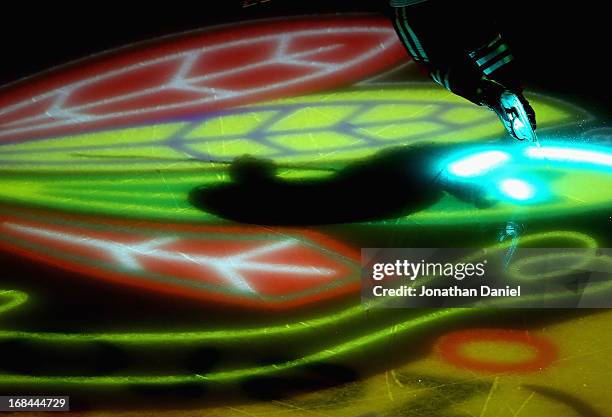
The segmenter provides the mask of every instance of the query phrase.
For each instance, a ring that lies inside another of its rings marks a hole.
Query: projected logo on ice
[[[188,195],[194,187],[218,184],[228,180],[227,162],[246,153],[286,164],[280,175],[286,178],[317,178],[330,174],[317,168],[318,164],[341,169],[346,164],[366,158],[387,147],[431,142],[456,146],[441,162],[451,181],[483,184],[496,205],[480,210],[447,194],[434,205],[403,218],[360,225],[390,224],[394,227],[414,225],[506,221],[509,216],[545,217],[602,207],[612,200],[608,147],[592,148],[558,140],[574,131],[578,122],[590,123],[593,119],[588,113],[565,102],[539,95],[530,98],[538,113],[543,148],[532,150],[507,143],[491,144],[505,136],[497,117],[429,83],[386,81],[386,73],[411,67],[388,21],[371,17],[298,18],[289,22],[261,22],[182,35],[104,55],[28,81],[6,90],[0,97],[0,200],[9,212],[26,208],[42,208],[52,218],[54,210],[91,216],[112,216],[126,219],[170,222],[169,228],[181,229],[175,224],[216,223],[224,220],[190,206]],[[42,226],[27,225],[28,239],[40,238],[56,232]],[[310,164],[311,168],[291,168],[291,164]],[[140,237],[138,226],[130,233]],[[102,221],[102,230],[112,227]],[[401,79],[417,80],[413,75]]]
[[[316,167],[323,164],[340,166],[354,160],[367,157],[390,145],[410,145],[423,142],[446,143],[473,143],[499,138],[503,133],[495,116],[438,89],[416,85],[394,86],[362,88],[282,100],[223,111],[197,119],[0,145],[0,159],[12,174],[3,178],[0,198],[9,201],[94,213],[111,213],[155,219],[176,218],[206,221],[214,217],[190,207],[186,196],[191,188],[226,180],[226,167],[212,162],[227,161],[244,154],[268,158],[280,163],[310,163],[313,169],[289,170],[292,177],[326,175]],[[546,132],[547,127],[563,125],[588,116],[571,106],[539,96],[532,99],[539,112],[543,147],[530,149],[504,141],[498,145],[467,145],[443,160],[451,181],[486,183],[488,196],[498,204],[488,209],[478,210],[478,220],[496,221],[514,211],[517,204],[523,205],[522,213],[532,216],[545,216],[598,206],[610,201],[610,151],[604,147],[593,148],[568,142],[551,141]],[[420,222],[435,223],[458,223],[476,218],[468,213],[476,209],[447,195],[437,205],[410,217]],[[592,187],[580,187],[581,183],[600,184],[596,193]],[[37,180],[32,184],[33,172]]]
[[[526,315],[518,329],[471,329],[482,309],[389,310],[364,308],[358,299],[360,269],[355,251],[365,243],[449,242],[449,237],[505,256],[517,247],[581,247],[593,252],[610,244],[596,221],[594,230],[579,230],[552,217],[592,220],[612,202],[609,132],[602,121],[570,103],[539,94],[528,97],[536,109],[542,148],[526,148],[509,140],[495,115],[458,98],[418,75],[386,18],[366,16],[311,16],[302,18],[252,22],[173,36],[95,57],[23,81],[0,92],[0,246],[15,271],[0,285],[0,385],[29,392],[75,389],[120,397],[123,392],[149,393],[133,405],[151,408],[154,397],[170,405],[164,393],[173,389],[205,401],[208,412],[219,415],[340,413],[397,415],[467,413],[475,415],[569,415],[579,399],[607,412],[609,401],[605,383],[608,346],[603,337],[612,322],[609,314],[565,319],[556,311],[546,323],[533,323],[545,314]],[[295,228],[239,225],[192,206],[187,199],[194,187],[213,187],[230,181],[228,163],[245,153],[275,161],[281,179],[323,179],[386,148],[431,143],[446,150],[437,162],[450,184],[478,185],[495,205],[479,209],[448,194],[402,218],[328,226],[320,233]],[[528,260],[512,257],[512,282],[566,279],[567,287],[547,295],[558,300],[576,296],[575,272],[584,266],[554,252]],[[283,395],[281,402],[218,395],[216,388],[232,386],[253,395],[270,385]],[[610,285],[603,281],[584,294],[607,298]],[[540,277],[538,264],[554,264],[558,269]],[[609,268],[610,257],[599,256],[594,265]],[[505,223],[508,239],[497,241],[497,230]],[[75,307],[62,301],[83,294]],[[235,408],[214,401],[232,397]],[[133,307],[105,294],[140,303]],[[33,270],[44,272],[28,280],[28,272]],[[537,220],[524,227],[520,217]],[[319,390],[321,382],[335,386]]]

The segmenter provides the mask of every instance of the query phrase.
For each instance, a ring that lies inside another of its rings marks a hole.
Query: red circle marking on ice
[[[206,112],[272,99],[314,92],[347,85],[376,75],[399,64],[406,56],[389,22],[381,17],[334,16],[262,21],[220,27],[160,39],[111,52],[26,79],[0,92],[0,140],[13,142],[68,133],[85,132],[95,129],[114,128],[156,121],[185,118]]]
[[[522,331],[503,329],[473,329],[471,330],[457,331],[442,337],[437,344],[437,350],[443,359],[456,366],[477,371],[490,372],[529,372],[541,370],[549,366],[557,358],[557,350],[555,345],[550,341],[542,337],[533,335],[526,331]],[[522,345],[536,352],[534,357],[521,362],[513,362],[489,361],[467,356],[462,350],[468,343],[493,342]]]

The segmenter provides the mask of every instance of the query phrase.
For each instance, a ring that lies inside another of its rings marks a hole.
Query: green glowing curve
[[[520,272],[522,268],[530,264],[542,261],[550,261],[553,255],[555,260],[566,258],[579,258],[577,263],[572,265],[569,267],[564,267],[563,270],[554,270],[544,273],[538,273],[537,278],[540,280],[548,278],[553,278],[565,275],[586,266],[598,258],[597,254],[594,251],[588,254],[582,253],[558,253],[554,255],[549,254],[533,256],[528,258],[521,259],[514,262],[508,268],[508,275],[518,281],[528,281],[532,278],[530,276]]]
[[[255,377],[267,375],[328,359],[380,341],[399,332],[415,329],[429,323],[475,310],[471,308],[461,309],[457,308],[437,311],[402,323],[396,324],[375,332],[321,351],[293,360],[278,364],[274,364],[250,368],[216,372],[202,375],[174,376],[105,376],[83,377],[60,377],[13,375],[0,375],[0,383],[23,384],[32,383],[75,384],[102,385],[147,384],[168,384],[198,382],[232,382],[247,377]]]
[[[317,328],[349,319],[366,312],[368,310],[360,305],[356,305],[337,313],[299,322],[268,327],[232,330],[161,333],[100,333],[88,335],[34,332],[6,331],[0,331],[0,338],[23,337],[37,340],[63,342],[80,342],[101,341],[134,345],[142,345],[152,343],[174,343],[202,341],[245,340],[261,337],[283,336],[309,329]],[[528,244],[535,241],[550,239],[574,240],[577,244],[581,244],[586,248],[598,248],[596,240],[589,236],[581,233],[569,231],[556,231],[554,232],[543,232],[524,236],[520,238],[520,244]],[[511,242],[501,242],[488,247],[487,249],[496,250],[508,248]],[[10,292],[22,294],[24,299],[14,307],[25,302],[27,295],[14,291]],[[474,258],[466,257],[463,261],[469,261]]]
[[[55,384],[120,385],[139,384],[160,385],[201,382],[230,383],[246,377],[254,377],[268,375],[329,359],[384,340],[388,337],[435,322],[466,314],[491,310],[479,308],[464,308],[442,309],[392,325],[368,334],[287,362],[249,368],[214,372],[202,375],[138,376],[102,376],[80,377],[36,376],[10,374],[0,375],[0,384]],[[138,344],[157,343],[169,343],[177,341],[197,341],[215,339],[239,339],[269,336],[275,334],[287,334],[297,330],[322,326],[355,316],[368,310],[360,306],[356,306],[334,315],[322,317],[304,322],[272,327],[227,331],[180,333],[140,333],[118,334],[77,335],[34,333],[6,331],[1,333],[0,337],[24,337],[48,341],[85,342],[93,340],[104,340],[117,343],[134,343]],[[527,235],[521,238],[521,243],[526,244],[545,239],[571,239],[581,243],[588,248],[597,248],[597,242],[589,236],[577,232],[567,231],[557,231]],[[20,300],[17,305],[14,300],[11,309],[25,302],[25,294],[14,291],[7,291],[0,294],[11,293],[14,298]],[[486,249],[499,250],[509,247],[512,242],[500,242]],[[475,254],[463,259],[469,261]]]
[[[28,298],[27,294],[23,292],[15,290],[0,290],[0,298],[8,298],[9,300],[0,305],[0,314],[7,312],[18,307],[27,302]]]
[[[495,308],[514,307],[524,302],[535,301],[545,302],[550,301],[559,301],[564,298],[574,298],[578,295],[567,292],[559,291],[557,292],[551,292],[528,295],[521,296],[521,299],[507,299],[509,298],[494,301],[486,300],[479,301],[473,306],[480,308],[489,308],[494,304]],[[592,295],[600,292],[612,288],[612,280],[608,280],[602,284],[588,286],[583,290],[579,294],[582,299],[585,296]],[[588,259],[595,259],[599,262],[603,262],[609,270],[612,265],[612,257],[606,256],[601,256]],[[551,254],[549,260],[559,259],[560,254]]]

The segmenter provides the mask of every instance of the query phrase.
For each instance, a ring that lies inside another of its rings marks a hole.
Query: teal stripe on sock
[[[482,71],[486,74],[484,75],[489,75],[501,67],[514,59],[512,55],[508,55],[491,66]]]

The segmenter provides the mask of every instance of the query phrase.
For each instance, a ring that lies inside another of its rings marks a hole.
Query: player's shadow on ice
[[[355,162],[321,179],[282,179],[277,176],[278,166],[268,160],[257,159],[248,155],[235,159],[229,168],[231,183],[197,187],[191,191],[189,198],[193,206],[226,219],[244,223],[272,225],[309,225],[359,222],[397,218],[426,209],[438,201],[446,191],[478,207],[491,206],[480,187],[468,184],[450,183],[441,174],[440,157],[449,151],[449,146],[420,145],[408,147],[386,149],[369,158]]]

